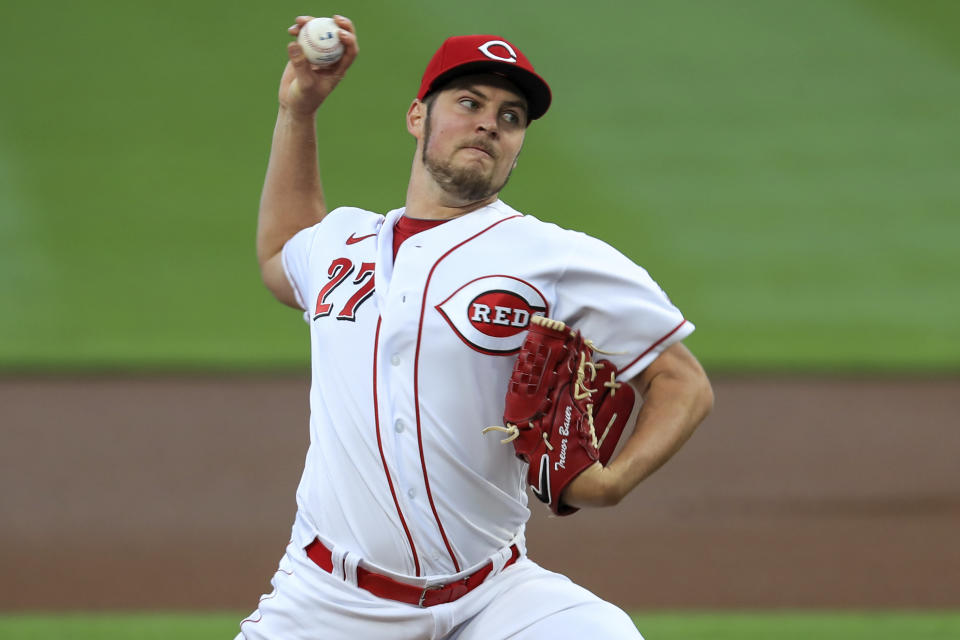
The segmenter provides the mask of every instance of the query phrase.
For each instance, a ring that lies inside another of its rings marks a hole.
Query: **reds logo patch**
[[[492,355],[506,355],[517,352],[520,348],[531,316],[536,314],[547,315],[548,305],[543,295],[532,285],[515,277],[498,275],[478,278],[461,287],[436,308],[462,340],[473,349]]]
[[[517,57],[516,53],[509,43],[501,40],[491,40],[478,47],[479,51],[489,58],[499,61],[513,63],[517,63]],[[507,56],[499,55],[490,50],[494,46],[501,48],[508,54]]]

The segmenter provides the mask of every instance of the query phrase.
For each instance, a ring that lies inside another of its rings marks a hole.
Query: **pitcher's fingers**
[[[311,16],[299,16],[295,19],[295,23],[288,28],[288,33],[292,36],[297,36],[304,24],[305,24],[314,18]]]
[[[338,33],[340,41],[343,46],[344,50],[342,58],[336,65],[340,73],[346,70],[353,62],[357,56],[359,51],[357,40],[355,35],[341,29]]]
[[[295,74],[302,88],[311,86],[314,80],[311,71],[311,66],[309,62],[306,58],[299,44],[295,41],[287,44],[288,55]]]
[[[341,28],[355,35],[356,30],[352,21],[347,17],[335,14],[333,17],[334,22]]]
[[[338,37],[345,50],[345,54],[352,52],[353,56],[355,57],[358,50],[358,45],[357,36],[351,32],[343,30],[338,30]]]

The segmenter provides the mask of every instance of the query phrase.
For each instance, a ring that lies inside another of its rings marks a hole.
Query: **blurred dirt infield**
[[[565,519],[548,518],[536,502],[527,538],[531,557],[626,608],[816,607],[821,608],[960,608],[960,379],[904,380],[715,379],[716,410],[680,454],[614,510],[586,511]],[[307,382],[305,378],[161,377],[0,380],[0,609],[254,609],[285,547],[295,508],[294,496],[307,442]]]

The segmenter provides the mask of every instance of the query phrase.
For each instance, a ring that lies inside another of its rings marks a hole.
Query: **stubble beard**
[[[507,183],[510,177],[511,171],[500,184],[494,186],[492,174],[487,174],[480,165],[472,164],[465,166],[455,166],[451,160],[442,160],[431,157],[428,151],[431,134],[431,119],[428,111],[426,122],[422,156],[423,164],[439,186],[447,193],[462,202],[476,202],[488,198],[501,191]]]

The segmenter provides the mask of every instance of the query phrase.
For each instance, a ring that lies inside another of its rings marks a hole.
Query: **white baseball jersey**
[[[579,329],[610,355],[622,380],[633,378],[670,345],[684,338],[694,329],[643,269],[603,242],[520,213],[499,202],[410,237],[393,259],[393,228],[403,209],[381,215],[354,208],[338,208],[316,225],[297,234],[283,248],[283,265],[310,326],[313,369],[309,449],[297,496],[298,512],[293,539],[302,548],[315,537],[362,558],[366,565],[389,574],[425,577],[448,576],[482,564],[515,541],[522,549],[524,525],[528,518],[524,464],[497,434],[481,434],[484,427],[501,424],[507,383],[531,314],[545,314]]]

